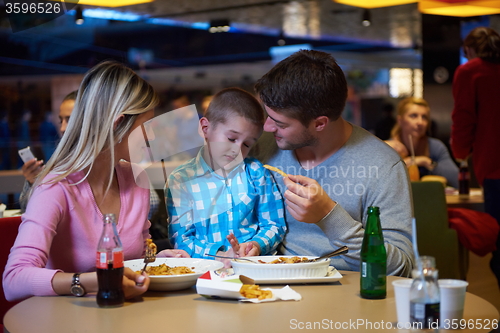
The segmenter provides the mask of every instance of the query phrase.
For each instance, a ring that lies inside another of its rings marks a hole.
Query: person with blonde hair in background
[[[129,137],[132,131],[154,117],[154,109],[158,103],[158,97],[151,86],[130,69],[116,62],[103,62],[92,68],[85,76],[79,88],[67,130],[50,159],[37,178],[29,194],[29,202],[8,260],[3,277],[3,282],[6,298],[12,301],[34,296],[71,294],[70,290],[78,273],[80,283],[87,292],[96,292],[98,288],[95,267],[97,245],[101,234],[103,216],[110,213],[116,215],[117,227],[122,242],[125,260],[139,258],[143,255],[150,225],[147,218],[149,203],[149,190],[137,185],[131,167],[129,150],[142,148],[130,146]],[[126,298],[132,298],[145,292],[149,284],[149,278],[124,268],[123,289]],[[163,256],[187,256],[181,251],[165,250]]]
[[[400,101],[397,107],[397,121],[391,132],[391,140],[384,141],[395,149],[409,167],[413,164],[418,165],[419,176],[432,175],[436,175],[445,177],[448,184],[456,188],[458,187],[458,168],[451,157],[447,148],[441,140],[429,137],[427,134],[431,123],[430,116],[430,108],[427,102],[423,98],[409,97]],[[412,155],[412,150],[414,153],[414,158]]]
[[[24,186],[19,199],[20,203],[21,213],[25,213],[27,202],[27,195],[29,192],[38,175],[42,170],[44,166],[43,164],[44,160],[37,160],[36,158],[31,160],[24,163],[22,167],[23,176],[26,178]],[[60,125],[59,129],[62,136],[65,131],[69,121],[74,105],[77,93],[76,90],[65,96],[60,106],[59,111],[59,115]],[[49,158],[48,156],[45,158]]]
[[[454,108],[452,114],[451,147],[456,160],[466,160],[471,154],[476,177],[484,192],[484,209],[500,223],[500,160],[500,132],[499,128],[500,120],[500,35],[491,28],[483,27],[477,27],[470,32],[464,40],[463,46],[468,62],[458,67],[454,75],[453,86]],[[492,258],[490,265],[500,285],[500,235],[497,240],[497,250],[492,253]]]

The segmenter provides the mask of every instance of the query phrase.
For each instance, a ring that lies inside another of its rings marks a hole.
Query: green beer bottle
[[[380,221],[379,211],[379,207],[372,206],[368,208],[368,213],[365,227],[365,231],[361,250],[360,261],[361,278],[360,279],[360,291],[361,297],[371,299],[382,299],[386,297],[386,273],[387,269],[386,265],[387,257]]]

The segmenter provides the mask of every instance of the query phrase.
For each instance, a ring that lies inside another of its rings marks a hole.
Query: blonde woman
[[[446,146],[439,139],[428,137],[427,134],[430,124],[430,109],[428,104],[424,99],[412,97],[401,100],[397,107],[397,121],[391,132],[391,139],[385,142],[395,149],[409,167],[413,162],[411,154],[413,145],[415,157],[414,163],[418,166],[420,176],[429,175],[438,175],[446,178],[448,184],[456,188],[458,187],[458,168],[452,159]]]
[[[149,207],[149,190],[138,186],[134,180],[129,157],[128,139],[131,132],[153,117],[158,98],[152,87],[129,68],[114,62],[104,62],[91,69],[84,78],[79,89],[68,127],[53,155],[34,183],[27,208],[3,276],[4,290],[8,300],[18,300],[32,296],[69,294],[75,275],[79,273],[80,282],[86,292],[96,292],[98,287],[95,266],[97,245],[102,229],[102,215],[110,213],[115,214],[119,233],[123,246],[125,260],[139,258],[143,255],[145,241],[149,236],[148,230],[150,226],[147,216]],[[146,291],[149,284],[149,277],[137,274],[129,269],[125,269],[123,287],[126,298],[132,298]],[[178,251],[166,250],[165,256],[183,255]]]

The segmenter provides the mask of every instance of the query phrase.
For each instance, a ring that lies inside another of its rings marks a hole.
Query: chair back
[[[21,216],[15,216],[17,217],[0,218],[0,269],[1,273],[0,278],[2,277],[4,272],[8,257],[11,249],[13,245],[18,233],[18,229],[21,222]],[[5,298],[3,287],[3,280],[0,284],[0,331],[4,332],[3,331],[3,318],[7,311],[18,302],[8,302]]]
[[[439,270],[439,278],[448,279],[466,279],[466,271],[468,256],[464,256],[463,249],[460,245],[456,231],[449,227],[446,198],[443,185],[439,182],[430,181],[422,182],[411,182],[414,208],[414,213],[416,220],[418,249],[420,255],[427,255],[435,257],[437,269]]]

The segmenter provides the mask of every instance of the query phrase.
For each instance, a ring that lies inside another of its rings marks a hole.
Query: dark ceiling
[[[68,14],[58,18],[52,22],[29,29],[13,33],[4,9],[0,7],[0,76],[29,75],[44,75],[74,73],[84,73],[91,67],[102,60],[113,59],[127,63],[134,68],[139,68],[137,57],[144,59],[141,68],[164,68],[267,60],[271,59],[268,48],[277,46],[278,36],[271,34],[262,34],[243,32],[217,33],[213,34],[205,30],[153,24],[140,21],[131,22],[97,19],[86,20],[85,25],[79,26],[74,23],[74,17]],[[287,45],[308,43],[313,47],[332,51],[336,50],[358,52],[356,53],[395,50],[389,43],[375,43],[367,41],[329,38],[325,40],[314,38],[286,38]]]

